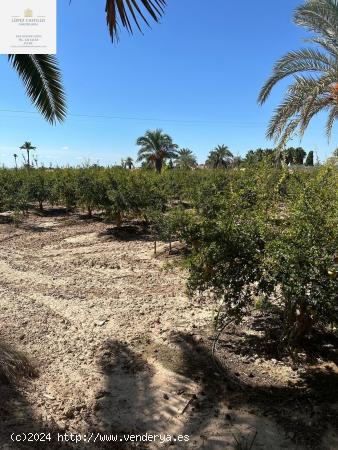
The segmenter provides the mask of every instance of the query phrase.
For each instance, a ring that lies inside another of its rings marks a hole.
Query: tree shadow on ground
[[[23,224],[19,224],[17,228],[23,230],[27,232],[38,233],[42,233],[46,232],[51,231],[51,229],[50,227],[46,227],[29,223],[25,223]]]
[[[236,377],[223,361],[222,365],[224,370],[217,375],[210,348],[210,343],[198,342],[189,334],[181,333],[177,341],[181,351],[182,360],[181,367],[174,369],[200,383],[201,391],[206,395],[195,401],[192,407],[205,409],[211,406],[217,410],[218,406],[225,401],[233,408],[246,408],[256,415],[271,418],[290,436],[295,445],[313,449],[324,449],[322,442],[326,435],[331,430],[338,432],[337,416],[338,396],[338,373],[328,365],[324,368],[309,367],[303,370],[298,383],[292,386],[267,386],[254,383],[236,383]]]
[[[247,402],[255,407],[260,414],[271,417],[287,431],[291,434],[294,442],[299,445],[305,445],[309,448],[324,449],[323,440],[330,430],[338,431],[337,423],[338,387],[338,374],[333,372],[331,368],[323,369],[309,368],[302,374],[300,382],[291,387],[261,386],[247,386]],[[337,444],[337,434],[335,440]]]
[[[283,337],[283,319],[279,310],[272,310],[268,312],[257,313],[249,318],[243,323],[224,331],[219,341],[219,347],[228,347],[233,349],[233,352],[244,357],[251,357],[282,360],[290,362],[292,355],[294,367],[301,365],[316,364],[319,360],[333,362],[338,366],[338,336],[325,330],[319,329],[314,329],[311,334],[299,341],[295,347],[295,351],[291,354],[289,349]]]
[[[92,222],[102,222],[104,221],[104,217],[103,214],[99,213],[92,213],[91,215],[87,213],[78,213],[74,216],[81,221]]]
[[[157,348],[155,353],[158,361],[162,366],[171,370],[164,370],[162,381],[159,385],[156,373],[158,365],[154,375],[152,370],[153,364],[148,364],[149,356],[149,350],[154,356],[154,348],[144,350],[143,356],[133,350],[126,344],[116,341],[108,341],[101,352],[99,359],[99,366],[106,376],[105,388],[97,402],[95,409],[97,410],[96,419],[106,430],[120,430],[119,435],[130,434],[159,433],[163,435],[171,433],[172,437],[179,435],[189,435],[199,436],[203,431],[218,415],[223,403],[229,400],[229,392],[235,392],[236,386],[231,380],[231,373],[227,378],[227,383],[224,382],[224,376],[216,372],[209,350],[203,345],[195,342],[193,336],[177,332],[172,338],[179,346],[181,355],[172,355],[172,360],[165,351]],[[224,447],[225,440],[218,442],[208,437],[208,444],[205,448],[222,449],[233,448],[234,439],[230,430],[232,426],[232,418],[229,414],[225,419],[226,424],[229,428],[226,432],[228,446]],[[187,446],[172,442],[180,450]],[[196,384],[200,386],[199,393],[194,393]],[[197,442],[187,448],[199,448]],[[212,447],[208,447],[213,440]]]
[[[0,224],[11,224],[15,221],[14,220],[12,215],[7,215],[1,214],[0,217]]]
[[[30,378],[38,376],[37,371],[26,356],[14,349],[11,345],[1,342],[0,349],[0,448],[23,450],[34,449],[39,450],[46,449],[50,450],[67,449],[73,450],[81,448],[98,449],[129,450],[131,447],[112,442],[89,445],[82,443],[69,443],[58,440],[58,433],[63,436],[68,430],[60,429],[54,420],[48,422],[39,417],[35,416],[31,407],[24,394],[25,388]],[[101,431],[92,427],[88,429],[88,433],[97,433]],[[24,441],[24,434],[31,440],[30,442]],[[47,440],[50,433],[51,440]],[[19,436],[20,440],[16,440],[16,436]]]
[[[150,242],[154,240],[148,228],[144,227],[143,225],[133,224],[127,224],[120,227],[111,227],[100,233],[99,232],[99,237],[103,238],[107,240],[135,241],[143,241]]]
[[[184,412],[175,413],[183,417],[179,431],[181,435],[189,434],[193,428],[195,435],[202,435],[204,430],[220,413],[225,404],[229,413],[222,419],[230,434],[238,411],[244,408],[255,416],[250,425],[255,429],[255,419],[267,418],[280,425],[291,437],[296,448],[326,449],[322,442],[329,429],[337,430],[336,415],[336,408],[338,401],[338,375],[328,364],[326,368],[309,368],[303,372],[297,385],[291,386],[269,386],[236,382],[236,378],[231,369],[224,366],[224,371],[216,370],[211,352],[211,343],[206,339],[197,339],[194,335],[187,333],[172,333],[170,339],[178,350],[178,354],[170,359],[168,346],[156,352],[158,362],[180,375],[193,381],[199,388],[197,395],[191,395]],[[105,385],[103,390],[97,392],[95,402],[86,419],[88,426],[88,432],[117,434],[123,439],[125,435],[149,433],[167,433],[169,421],[166,417],[172,417],[173,413],[171,406],[162,392],[156,392],[156,382],[152,364],[148,363],[146,353],[136,352],[128,344],[114,340],[109,340],[100,348],[97,358],[98,369],[104,376]],[[11,433],[35,432],[43,433],[64,433],[55,422],[46,422],[34,416],[32,409],[26,400],[20,385],[20,381],[8,379],[12,372],[19,373],[23,376],[32,376],[35,370],[29,363],[28,359],[8,345],[3,345],[0,349],[0,355],[6,355],[7,361],[11,361],[11,371],[3,370],[0,379],[1,417],[0,445],[8,444],[9,448],[25,449],[32,448],[36,449],[79,448],[79,444],[43,443],[17,443],[14,448],[10,438]],[[147,444],[127,444],[108,442],[84,447],[96,449],[147,449]],[[166,391],[181,395],[173,381],[168,379],[166,383]],[[230,447],[211,447],[215,448],[232,448]],[[176,445],[180,449],[185,447]]]
[[[42,210],[41,210],[37,208],[34,209],[35,214],[42,217],[65,217],[70,215],[70,211],[68,209],[64,207],[46,207]]]
[[[9,446],[5,448],[26,449],[30,448],[39,449],[46,448],[49,442],[33,442],[27,443],[13,440],[12,436],[30,432],[35,433],[49,432],[50,428],[41,423],[33,415],[31,407],[23,395],[24,378],[26,382],[31,378],[37,376],[37,371],[26,356],[6,343],[0,342],[0,396],[1,400],[0,409],[0,446]],[[50,442],[50,448],[63,448],[54,446]]]
[[[126,344],[116,340],[109,340],[101,347],[97,362],[99,369],[105,375],[105,387],[103,391],[97,393],[96,402],[94,406],[95,416],[93,419],[93,425],[107,433],[116,433],[124,440],[126,435],[145,433],[151,431],[156,413],[155,404],[150,386],[153,375],[153,369],[141,355],[136,353]],[[145,446],[139,446],[136,448],[145,448]]]
[[[259,436],[259,442],[275,438],[275,435],[269,437],[270,430],[262,430],[262,423],[267,420],[266,409],[282,398],[284,403],[293,395],[292,389],[283,391],[278,389],[274,390],[254,388],[236,382],[236,376],[229,370],[217,371],[210,348],[210,341],[197,341],[195,336],[187,333],[172,333],[169,340],[179,350],[175,352],[169,346],[147,348],[142,354],[131,349],[127,344],[112,340],[105,343],[100,352],[98,359],[99,368],[105,376],[105,389],[98,393],[94,409],[93,426],[103,432],[116,432],[122,437],[128,434],[159,433],[164,434],[175,430],[176,434],[199,436],[203,441],[196,441],[194,446],[201,444],[203,448],[223,449],[232,447],[235,441],[233,435],[237,429],[237,412],[242,408],[254,410],[244,427],[242,422],[241,430],[247,430],[242,442],[251,442],[256,425],[265,436]],[[170,396],[159,396],[158,390],[164,385],[157,385],[151,365],[147,362],[151,353],[164,368],[176,373],[185,389],[177,390],[178,386],[175,382],[167,378],[165,379],[165,390]],[[223,440],[219,441],[211,435],[204,437],[204,432],[224,411],[226,405],[228,413],[219,418],[218,432],[222,432]],[[173,411],[171,407],[174,397],[184,398],[184,407]],[[290,429],[291,424],[283,422],[271,414],[273,421],[285,426],[286,430]],[[182,378],[191,380],[193,386],[198,386],[198,392],[194,393],[186,386],[191,386]],[[176,448],[183,449],[183,445],[176,444]],[[178,422],[179,428],[173,428]],[[242,415],[239,420],[245,420]]]

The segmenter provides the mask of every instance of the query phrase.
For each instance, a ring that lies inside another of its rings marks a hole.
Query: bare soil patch
[[[249,442],[257,431],[253,449],[338,449],[335,415],[337,409],[337,364],[335,343],[329,343],[326,355],[322,352],[296,366],[285,354],[278,360],[274,350],[269,350],[270,339],[259,328],[260,317],[251,318],[249,322],[223,334],[216,353],[227,372],[217,371],[210,353],[213,333],[210,326],[213,305],[189,299],[185,293],[186,273],[163,256],[163,244],[156,259],[153,254],[153,243],[148,235],[126,229],[122,234],[99,220],[80,220],[74,215],[48,213],[41,216],[30,216],[17,228],[6,222],[0,224],[0,324],[1,342],[26,355],[38,372],[38,377],[11,384],[3,378],[0,384],[1,406],[0,448],[47,448],[40,444],[12,444],[10,437],[11,432],[50,430],[54,433],[65,431],[84,434],[92,431],[104,433],[157,433],[190,436],[189,443],[175,443],[178,449],[234,449],[234,435]],[[114,445],[81,443],[73,448],[122,448]],[[170,444],[157,442],[146,448],[167,448]],[[53,442],[48,448],[72,448]]]

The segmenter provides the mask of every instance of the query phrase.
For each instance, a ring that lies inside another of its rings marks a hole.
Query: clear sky
[[[66,88],[69,114],[65,124],[51,126],[37,114],[26,97],[20,81],[4,56],[0,56],[0,164],[13,165],[13,154],[24,141],[31,141],[38,149],[38,161],[45,164],[80,164],[87,160],[104,164],[119,163],[122,157],[137,155],[136,139],[148,129],[162,128],[182,147],[188,147],[196,153],[200,162],[204,161],[209,151],[218,144],[226,144],[236,154],[243,155],[251,148],[273,146],[265,137],[266,125],[287,84],[282,83],[263,107],[257,106],[257,95],[262,84],[269,75],[274,62],[287,51],[299,48],[306,33],[292,23],[292,12],[301,0],[268,0],[233,2],[222,0],[168,0],[168,7],[161,23],[144,30],[144,35],[137,33],[132,37],[123,31],[119,44],[112,44],[106,29],[104,10],[105,0],[71,0],[58,0],[58,55]],[[300,144],[307,150],[315,150],[321,160],[327,157],[338,144],[334,137],[329,145],[324,134],[324,117],[318,117],[311,125]],[[289,145],[299,145],[299,139],[294,139]]]

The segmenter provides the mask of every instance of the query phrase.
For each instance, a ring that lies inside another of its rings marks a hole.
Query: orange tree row
[[[218,170],[166,170],[161,175],[145,170],[131,171],[119,168],[88,167],[84,168],[0,170],[0,208],[26,212],[33,203],[42,210],[45,204],[62,205],[70,210],[81,207],[91,216],[93,211],[102,212],[121,226],[124,218],[142,217],[150,223],[157,236],[165,240],[178,239],[187,245],[188,286],[191,293],[208,292],[221,301],[216,325],[220,326],[230,317],[240,320],[247,308],[257,304],[278,307],[283,318],[285,343],[293,343],[307,335],[316,327],[329,327],[335,331],[338,324],[338,171],[336,166],[330,165],[303,170],[278,169],[269,164],[262,162],[249,167]]]

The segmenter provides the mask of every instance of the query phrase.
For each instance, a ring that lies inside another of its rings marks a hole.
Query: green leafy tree
[[[337,255],[338,237],[338,174],[334,167],[321,168],[312,172],[272,170],[270,165],[261,165],[241,171],[226,171],[225,182],[213,180],[201,187],[194,203],[195,210],[194,227],[186,227],[186,242],[191,242],[193,250],[189,262],[189,289],[193,291],[213,293],[222,302],[217,319],[222,321],[230,316],[234,316],[239,320],[257,296],[278,305],[284,318],[284,331],[285,343],[293,345],[309,333],[316,326],[324,326],[338,322],[336,303],[338,288],[338,259]],[[273,189],[278,184],[280,189]],[[279,191],[283,184],[283,192]]]
[[[295,147],[290,147],[284,151],[284,157],[286,164],[297,165],[303,165],[304,159],[306,155],[306,154],[305,150],[301,147],[293,148]]]
[[[88,217],[92,217],[93,210],[102,208],[107,206],[108,202],[107,187],[107,181],[105,177],[105,172],[96,167],[89,166],[77,169],[76,178],[77,201],[79,206],[80,206],[87,210]]]
[[[338,18],[338,0],[308,0],[297,8],[294,15],[294,20],[296,24],[303,27],[315,35],[306,40],[319,48],[310,47],[290,52],[276,62],[271,76],[264,85],[259,95],[259,103],[263,104],[269,96],[274,86],[284,78],[291,76],[293,81],[290,85],[283,101],[276,110],[270,122],[267,132],[267,137],[278,141],[280,150],[295,132],[302,136],[314,116],[321,111],[328,111],[328,117],[326,125],[326,133],[330,136],[334,122],[338,115],[338,82],[337,78],[338,64],[338,45],[337,40]]]
[[[28,211],[29,196],[27,178],[27,171],[23,169],[19,170],[13,170],[2,168],[0,171],[0,209],[4,210],[8,209],[17,213],[27,213]]]
[[[169,135],[164,133],[161,129],[157,129],[153,131],[149,130],[142,136],[137,139],[137,145],[141,147],[138,153],[138,161],[146,161],[153,164],[157,172],[161,173],[164,161],[168,159],[172,159],[176,158],[177,154],[176,150],[177,146]]]
[[[77,206],[78,200],[78,185],[77,181],[76,170],[71,168],[65,168],[63,169],[55,169],[55,180],[53,186],[54,195],[60,205],[64,205],[67,211],[72,211]]]
[[[214,169],[228,167],[231,163],[233,160],[233,155],[227,146],[223,145],[218,145],[214,150],[210,151],[210,152],[206,161],[206,165],[209,167]]]
[[[151,219],[152,225],[152,230],[155,242],[155,255],[156,253],[156,241],[160,239],[169,242],[169,254],[172,250],[172,242],[175,240],[182,240],[182,236],[185,236],[184,230],[185,230],[188,224],[189,220],[189,216],[187,212],[180,207],[175,207],[164,212],[158,209],[152,209],[149,215]]]
[[[196,157],[193,152],[189,149],[185,148],[181,149],[179,149],[177,153],[177,158],[175,162],[175,166],[181,169],[189,169],[193,168],[197,166],[197,162]]]
[[[47,171],[44,169],[35,169],[27,173],[26,179],[28,195],[29,200],[33,202],[38,202],[39,207],[40,211],[43,211],[43,204],[48,201],[51,205],[54,201],[53,194],[53,190],[52,188],[54,179],[52,173]]]
[[[259,148],[255,150],[249,150],[245,157],[243,162],[246,164],[250,165],[257,164],[264,160],[270,160],[272,161],[274,157],[275,151],[274,149],[265,149]]]
[[[116,224],[119,229],[122,226],[124,218],[128,215],[136,216],[143,216],[147,221],[149,215],[152,210],[163,211],[166,200],[161,185],[161,181],[153,172],[141,171],[128,171],[114,170],[110,172],[109,177],[107,192],[110,207],[109,214],[116,220]]]
[[[306,166],[314,166],[314,152],[312,151],[310,151],[307,156],[305,163]]]
[[[193,251],[189,263],[189,274],[188,287],[191,292],[199,291],[212,293],[217,299],[221,301],[219,310],[216,315],[216,326],[220,326],[226,318],[233,317],[240,321],[245,310],[252,302],[253,296],[257,294],[257,285],[262,278],[261,254],[264,244],[260,222],[248,209],[241,209],[239,204],[233,203],[228,196],[221,196],[218,200],[218,211],[211,215],[203,214],[199,219],[195,218],[195,227],[189,226],[192,233],[190,240],[193,245]]]
[[[316,324],[326,325],[338,322],[338,312],[336,306],[338,287],[338,282],[335,266],[335,257],[338,246],[338,172],[330,168],[322,168],[311,179],[301,178],[297,175],[295,188],[289,198],[284,199],[288,214],[287,222],[284,227],[277,229],[273,235],[266,242],[264,258],[264,264],[269,284],[274,286],[275,292],[280,294],[280,299],[284,307],[283,311],[285,320],[285,336],[289,342],[299,340],[309,333]]]
[[[306,156],[306,151],[301,147],[296,147],[294,151],[294,163],[297,165],[303,165],[305,156]]]

